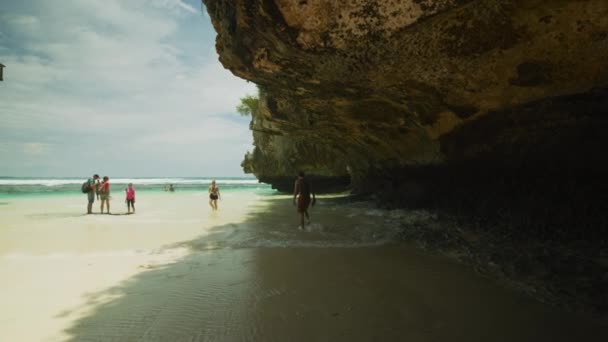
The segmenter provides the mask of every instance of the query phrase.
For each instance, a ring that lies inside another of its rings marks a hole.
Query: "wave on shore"
[[[114,186],[121,188],[125,186],[129,183],[133,183],[138,190],[162,190],[162,187],[169,184],[173,184],[177,190],[199,190],[208,186],[214,178],[221,189],[264,189],[269,188],[267,185],[259,183],[258,179],[247,177],[166,177],[143,178],[127,177],[118,177],[116,178],[110,178],[110,183]],[[81,178],[69,177],[47,178],[32,178],[0,177],[0,194],[13,194],[17,193],[24,194],[51,193],[74,192],[78,192],[81,184],[88,178],[85,177]]]

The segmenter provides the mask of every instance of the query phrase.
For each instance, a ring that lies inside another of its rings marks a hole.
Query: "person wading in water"
[[[214,212],[218,210],[217,204],[217,201],[220,197],[220,192],[215,180],[212,180],[211,184],[208,191],[209,193],[209,199],[210,197],[209,204]]]
[[[304,172],[299,172],[298,178],[296,179],[294,187],[293,204],[296,205],[296,197],[297,199],[297,211],[300,216],[300,225],[299,229],[304,229],[304,225],[305,223],[304,218],[305,216],[308,224],[310,223],[310,217],[308,212],[308,208],[310,204],[315,205],[316,201],[315,193],[314,193],[311,182],[305,176]],[[311,199],[311,194],[312,196],[312,202]]]

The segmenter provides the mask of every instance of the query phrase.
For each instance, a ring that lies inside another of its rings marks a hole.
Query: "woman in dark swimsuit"
[[[220,194],[219,187],[217,187],[216,182],[215,180],[212,180],[211,184],[208,191],[209,191],[209,196],[210,200],[209,201],[209,205],[211,206],[212,210],[218,210],[217,204],[217,200],[220,198]]]

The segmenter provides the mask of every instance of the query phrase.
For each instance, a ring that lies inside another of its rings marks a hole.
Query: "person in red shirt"
[[[316,201],[315,194],[312,188],[312,185],[309,179],[305,178],[304,172],[300,172],[294,186],[293,200],[293,204],[296,205],[296,196],[297,198],[297,210],[300,216],[300,224],[299,229],[304,229],[304,220],[305,216],[308,224],[310,223],[310,217],[308,212],[308,208],[311,203],[314,207]],[[311,194],[312,196],[312,202],[311,199]]]
[[[133,209],[133,213],[135,213],[135,209],[134,205],[135,201],[135,190],[132,183],[129,183],[127,188],[125,189],[126,195],[126,201],[128,209],[128,213],[131,213],[131,208]]]
[[[104,204],[105,202],[106,206],[107,214],[110,214],[110,202],[109,204],[110,196],[110,186],[109,179],[108,175],[103,177],[103,182],[101,183],[99,191],[101,203],[101,213],[103,214]]]

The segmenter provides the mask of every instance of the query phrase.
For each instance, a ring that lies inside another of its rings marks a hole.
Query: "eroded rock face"
[[[323,1],[319,0],[205,0],[217,34],[217,49],[221,62],[236,75],[261,85],[265,89],[264,110],[253,119],[252,126],[258,151],[244,163],[245,168],[260,177],[292,176],[297,168],[327,176],[351,176],[355,186],[363,185],[370,175],[421,165],[446,165],[484,158],[506,143],[495,135],[515,131],[522,141],[537,142],[537,126],[559,118],[550,113],[526,113],[523,120],[518,113],[504,114],[507,109],[573,94],[589,92],[592,88],[608,84],[608,4],[605,0],[567,1],[516,0],[512,1],[482,0]],[[513,152],[512,159],[519,160],[530,155]],[[499,114],[502,120],[485,119]]]
[[[443,220],[441,227],[453,226],[465,235],[490,237],[494,243],[486,247],[491,265],[501,265],[501,260],[522,260],[514,245],[529,252],[538,249],[531,262],[502,263],[508,278],[524,277],[531,288],[533,283],[547,284],[548,293],[566,303],[572,299],[602,312],[608,310],[606,251],[608,244],[608,181],[608,133],[608,1],[604,0],[388,0],[384,1],[342,0],[204,0],[218,34],[217,47],[221,62],[236,75],[263,86],[262,110],[253,118],[252,127],[256,149],[242,165],[261,179],[287,191],[297,169],[330,177],[351,176],[354,191],[371,194],[384,206],[432,209]],[[574,268],[556,266],[555,260],[584,260],[589,263],[571,262]],[[437,233],[455,243],[443,229]],[[464,244],[463,249],[471,252],[470,245]],[[556,250],[555,257],[546,250]]]

